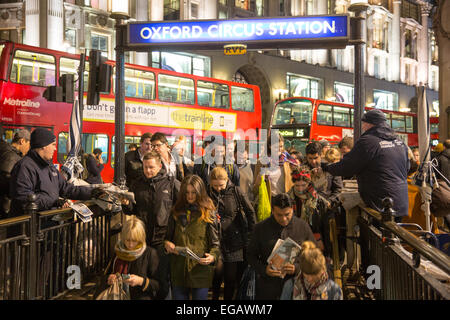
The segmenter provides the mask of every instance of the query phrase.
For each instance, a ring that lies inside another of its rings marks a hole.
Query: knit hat
[[[378,125],[383,123],[386,122],[386,117],[384,113],[380,110],[378,109],[374,109],[365,113],[361,119],[361,121],[375,125]]]
[[[41,128],[37,128],[31,133],[30,148],[32,149],[44,147],[56,141],[56,136],[50,131],[46,129]]]

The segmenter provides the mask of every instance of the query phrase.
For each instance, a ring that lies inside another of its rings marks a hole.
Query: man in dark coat
[[[407,175],[409,168],[409,164],[407,147],[397,136],[387,123],[384,113],[376,108],[366,113],[362,119],[362,127],[363,133],[350,152],[346,154],[340,162],[323,166],[323,169],[333,175],[344,176],[357,175],[359,193],[365,204],[369,207],[379,211],[383,210],[382,200],[387,197],[393,198],[394,203],[393,208],[397,217],[408,215],[408,194]]]
[[[450,181],[450,139],[448,139],[443,143],[444,149],[442,152],[438,154],[437,158],[439,166],[439,170],[444,177],[448,180]],[[437,178],[443,178],[441,177],[440,177],[437,173]]]
[[[21,160],[24,155],[28,153],[30,146],[30,131],[22,129],[16,132],[10,146],[5,140],[0,140],[0,218],[6,218],[10,210],[11,200],[9,196],[9,187],[12,169],[17,162]]]
[[[125,154],[125,165],[126,185],[130,188],[132,181],[139,177],[143,175],[142,166],[142,160],[145,154],[151,151],[151,141],[152,133],[148,132],[142,135],[140,141],[140,146],[137,150],[129,151]]]
[[[24,214],[24,205],[28,204],[28,194],[35,194],[37,198],[38,211],[47,210],[57,207],[57,203],[60,197],[77,200],[87,200],[91,198],[91,187],[75,186],[67,182],[61,174],[52,163],[53,154],[56,149],[56,137],[48,130],[41,128],[37,128],[32,132],[30,145],[31,149],[24,158],[19,161],[12,170],[10,186],[10,197],[12,198],[11,209],[11,216],[18,216]]]
[[[97,148],[93,150],[93,154],[89,154],[87,158],[86,165],[86,167],[88,171],[88,177],[85,181],[91,184],[99,184],[103,183],[103,181],[101,175],[101,171],[103,170],[104,166],[103,161],[101,156],[102,152],[102,150],[98,148]]]
[[[305,241],[309,240],[316,243],[314,236],[308,224],[303,220],[293,215],[293,203],[288,194],[282,193],[273,197],[272,202],[272,215],[268,218],[260,223],[256,224],[249,244],[247,257],[249,264],[256,270],[256,286],[255,291],[257,300],[279,300],[282,290],[285,281],[296,276],[299,272],[299,262],[297,257],[293,265],[289,263],[285,265],[283,270],[287,275],[282,279],[282,273],[273,269],[267,261],[278,239],[283,239],[290,238],[300,245]]]
[[[132,182],[129,190],[135,194],[136,205],[129,204],[123,207],[125,213],[135,215],[143,221],[146,226],[147,244],[155,248],[159,248],[162,245],[166,235],[171,209],[176,200],[176,197],[180,187],[180,182],[173,177],[169,177],[162,163],[160,155],[157,152],[153,151],[144,155],[143,162],[143,174]]]

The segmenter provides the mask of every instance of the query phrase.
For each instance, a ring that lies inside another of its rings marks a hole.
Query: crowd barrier
[[[35,203],[36,197],[32,194],[26,207],[26,215],[14,218],[0,220],[0,300],[49,299],[57,297],[68,290],[75,288],[88,277],[101,273],[110,261],[112,256],[111,238],[116,232],[111,229],[111,214],[104,211],[92,201],[84,202],[93,213],[92,221],[85,223],[78,219],[71,208],[37,212],[37,207]]]
[[[392,202],[389,198],[384,200],[385,209],[381,213],[371,209],[360,207],[360,214],[358,218],[358,224],[360,228],[360,233],[358,241],[361,248],[361,266],[364,271],[370,266],[378,266],[381,274],[381,284],[379,289],[375,291],[376,300],[450,300],[450,257],[421,238],[414,235],[404,228],[397,225],[392,219]]]

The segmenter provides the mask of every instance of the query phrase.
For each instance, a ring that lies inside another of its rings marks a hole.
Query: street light
[[[113,0],[112,3],[111,12],[114,13],[120,13],[128,16],[129,12],[128,4],[128,0]]]
[[[113,3],[113,8],[119,11],[113,11],[110,17],[116,21],[115,25],[116,39],[116,64],[115,117],[115,149],[114,182],[119,185],[123,186],[125,183],[125,142],[125,85],[125,66],[124,43],[126,27],[125,21],[129,19],[128,12],[128,1],[121,1],[115,0]],[[126,6],[119,6],[121,2],[126,2]]]
[[[366,23],[366,12],[369,7],[368,1],[352,0],[348,10],[355,13],[355,17],[351,17],[351,44],[353,44],[355,48],[354,52],[355,56],[354,87],[355,85],[354,102],[354,141],[358,140],[362,133],[361,123],[361,119],[364,113],[365,99],[365,80],[364,76],[365,56]]]

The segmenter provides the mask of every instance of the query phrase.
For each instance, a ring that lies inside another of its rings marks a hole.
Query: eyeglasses
[[[159,148],[163,145],[165,144],[161,143],[159,144],[152,144],[151,147],[154,148]]]

